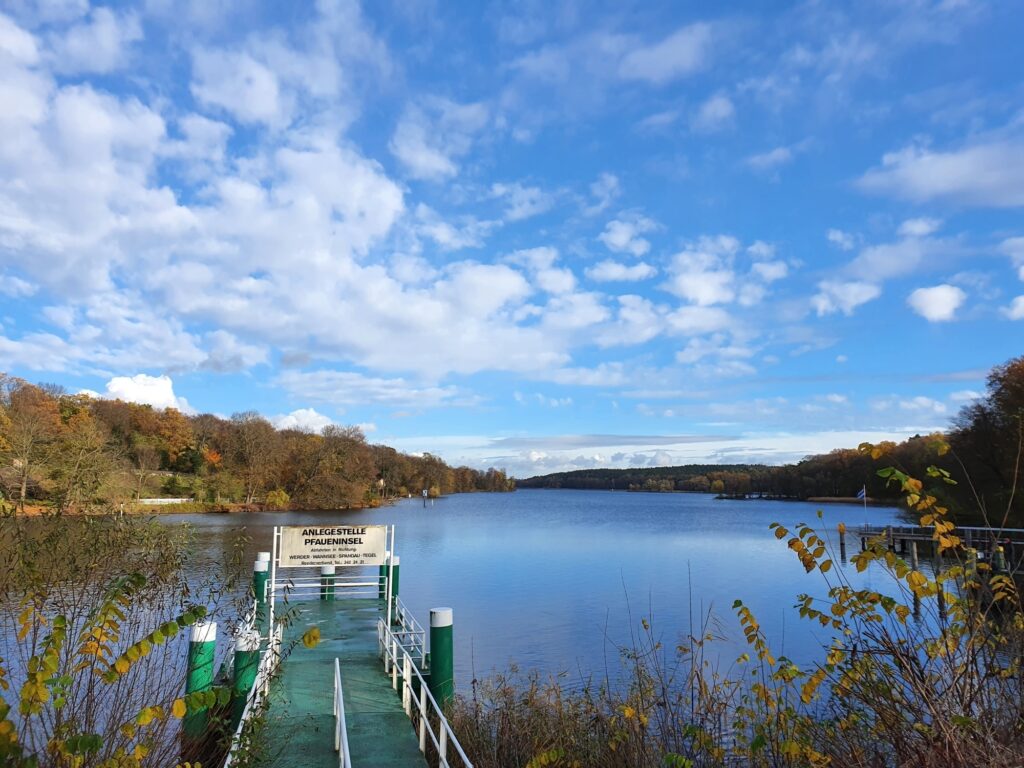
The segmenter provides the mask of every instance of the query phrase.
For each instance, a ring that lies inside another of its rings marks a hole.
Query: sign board
[[[354,525],[350,526],[289,526],[281,528],[279,567],[304,567],[330,565],[341,566],[368,566],[385,564],[387,525]]]

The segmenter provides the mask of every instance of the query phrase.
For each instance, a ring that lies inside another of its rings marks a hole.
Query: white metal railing
[[[394,599],[394,610],[392,616],[392,623],[391,632],[399,639],[399,643],[414,658],[418,658],[421,667],[425,665],[426,647],[426,632],[410,610],[404,604],[397,595]]]
[[[399,690],[399,679],[401,679],[401,694],[404,711],[417,727],[420,752],[426,754],[428,736],[436,751],[439,768],[451,768],[448,751],[453,750],[464,768],[473,768],[444,715],[428,688],[427,684],[409,652],[402,644],[384,618],[378,618],[378,637],[386,674],[390,674],[393,690]],[[419,684],[419,696],[415,695],[413,682],[415,678]],[[436,727],[431,721],[431,717],[436,723]],[[399,664],[402,669],[399,674]]]
[[[352,768],[351,756],[349,749],[346,718],[344,704],[339,659],[335,657],[334,668],[334,684],[335,750],[339,752],[339,768]]]
[[[262,706],[269,691],[271,680],[280,662],[281,657],[282,627],[278,626],[276,631],[270,633],[267,647],[260,660],[252,689],[249,693],[238,725],[233,735],[230,748],[223,764],[223,768],[230,768],[241,747],[241,735],[247,723]]]

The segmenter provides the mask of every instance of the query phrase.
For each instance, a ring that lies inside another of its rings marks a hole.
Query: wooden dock
[[[974,549],[983,557],[990,557],[997,546],[1003,548],[1010,572],[1022,571],[1022,559],[1024,559],[1024,529],[1012,528],[997,529],[973,526],[958,526],[953,533],[961,539],[962,545],[961,549]],[[864,525],[851,530],[850,533],[860,538],[862,550],[866,547],[868,540],[883,537],[888,540],[889,548],[902,554],[912,553],[915,561],[919,545],[925,544],[934,555],[934,531],[931,527],[911,526],[888,526]]]

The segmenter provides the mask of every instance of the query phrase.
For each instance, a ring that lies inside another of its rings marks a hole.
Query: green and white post
[[[334,564],[320,566],[320,572],[321,576],[320,599],[323,601],[333,601],[335,598],[335,578],[336,568]]]
[[[234,666],[234,675],[232,691],[232,732],[236,729],[242,717],[250,693],[253,687],[258,670],[260,653],[260,635],[256,632],[243,630],[238,636],[235,643]]]
[[[267,588],[269,577],[269,553],[259,553],[258,560],[254,561],[252,583],[254,598],[255,620],[255,627],[261,634],[266,630],[267,616]],[[262,555],[267,555],[266,559],[262,559]]]
[[[435,700],[444,711],[454,698],[453,612],[451,608],[443,607],[430,609],[430,665],[429,688]]]
[[[213,686],[216,643],[216,622],[198,622],[191,627],[187,661],[186,695],[208,690]],[[183,721],[183,734],[190,739],[201,739],[206,733],[209,723],[209,713],[207,707],[188,712]]]
[[[393,604],[399,595],[400,571],[400,556],[392,554],[390,558],[391,572],[390,597]]]

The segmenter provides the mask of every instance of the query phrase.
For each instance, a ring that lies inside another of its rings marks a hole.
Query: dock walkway
[[[393,690],[378,653],[377,622],[383,602],[370,598],[345,598],[340,600],[293,603],[300,614],[285,632],[283,647],[291,649],[270,689],[270,703],[265,743],[272,746],[271,765],[275,768],[338,768],[339,756],[334,747],[333,680],[335,658],[339,658],[350,751],[353,765],[386,768],[422,767],[427,764],[419,749],[416,733],[404,711],[400,694]],[[302,633],[311,625],[320,626],[321,642],[312,650],[301,644]]]

